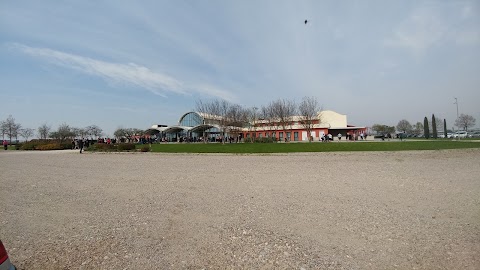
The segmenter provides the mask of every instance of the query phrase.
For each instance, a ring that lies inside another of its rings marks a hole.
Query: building
[[[242,125],[229,126],[225,127],[225,136],[237,140],[242,140],[246,138],[257,138],[268,137],[275,138],[280,141],[308,141],[309,134],[313,140],[319,140],[323,135],[330,134],[336,138],[339,133],[344,137],[348,134],[358,134],[366,132],[366,128],[349,125],[347,123],[347,116],[330,110],[319,112],[316,118],[311,121],[310,135],[308,129],[302,120],[302,116],[294,116],[285,123],[274,122],[263,119],[259,119],[251,123],[242,123]],[[154,125],[150,128],[160,131],[159,137],[166,141],[182,141],[186,139],[193,141],[197,141],[206,138],[211,141],[223,140],[222,123],[222,117],[195,112],[188,112],[180,117],[178,124],[173,126],[161,125]]]

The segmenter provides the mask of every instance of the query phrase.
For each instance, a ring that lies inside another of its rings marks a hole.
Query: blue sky
[[[470,114],[480,121],[480,1],[231,1],[212,0],[204,1],[24,1],[0,2],[0,93],[2,97],[0,119],[6,119],[10,114],[25,127],[36,128],[45,122],[55,128],[63,122],[75,127],[83,127],[93,124],[100,126],[110,136],[117,127],[149,128],[152,124],[176,124],[182,114],[195,108],[196,99],[222,98],[248,107],[265,105],[274,100],[284,98],[299,101],[305,96],[316,96],[323,108],[347,114],[349,123],[361,126],[378,124],[396,125],[402,118],[414,123],[433,113],[451,125],[456,117],[454,97],[458,98],[460,113]]]

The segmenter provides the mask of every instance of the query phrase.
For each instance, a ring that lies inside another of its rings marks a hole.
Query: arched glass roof
[[[204,119],[201,115],[196,112],[188,112],[181,117],[179,121],[179,125],[182,126],[192,127],[202,125],[204,124]]]

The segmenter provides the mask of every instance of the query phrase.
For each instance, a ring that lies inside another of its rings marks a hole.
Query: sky
[[[195,110],[197,100],[223,99],[247,107],[260,107],[278,99],[287,99],[299,102],[305,96],[317,98],[322,109],[346,114],[349,124],[368,127],[374,124],[395,125],[404,118],[414,124],[433,114],[452,125],[458,113],[454,98],[458,98],[458,112],[474,116],[480,125],[480,1],[420,1],[326,1],[245,0],[241,1],[146,0],[138,1],[114,0],[88,1],[13,1],[1,0],[0,8],[0,121],[11,115],[24,127],[36,128],[45,123],[55,129],[63,122],[73,127],[100,126],[108,137],[119,127],[146,129],[155,124],[176,125],[182,114]]]

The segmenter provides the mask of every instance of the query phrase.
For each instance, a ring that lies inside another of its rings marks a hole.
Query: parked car
[[[474,132],[468,135],[470,135],[470,137],[475,138],[480,138],[480,131],[476,131]]]
[[[1,240],[0,241],[0,270],[16,270],[15,266],[10,262],[7,252]]]
[[[468,136],[468,135],[467,131],[458,131],[454,133],[454,138],[467,138]]]
[[[454,133],[447,133],[447,138],[454,138]]]

